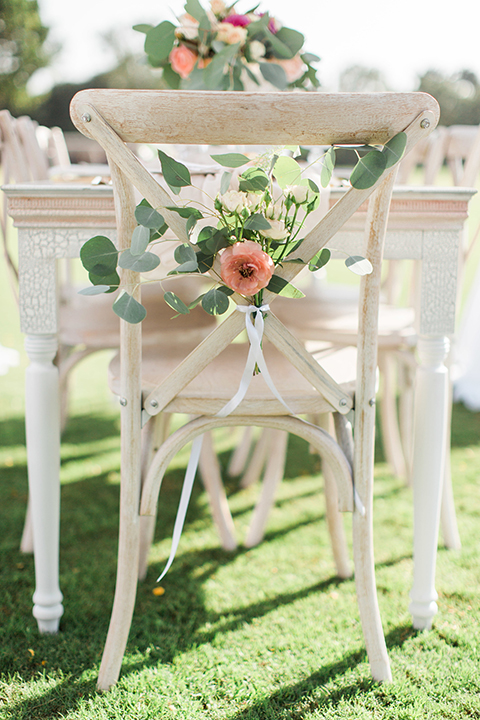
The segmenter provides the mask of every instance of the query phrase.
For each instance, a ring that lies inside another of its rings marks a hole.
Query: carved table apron
[[[3,187],[8,199],[8,212],[18,229],[20,321],[30,364],[26,372],[26,414],[28,473],[33,522],[36,585],[33,612],[41,632],[56,632],[63,609],[58,577],[59,537],[59,489],[60,443],[58,373],[53,362],[57,351],[58,309],[57,259],[78,257],[82,244],[93,235],[105,233],[114,240],[115,218],[112,187],[44,182]],[[446,456],[449,394],[447,369],[444,362],[449,348],[449,336],[454,333],[457,292],[458,248],[463,236],[469,200],[475,191],[462,188],[395,187],[393,194],[384,258],[397,259],[407,258],[421,261],[420,302],[417,320],[419,364],[416,373],[413,467],[414,504],[414,576],[410,608],[415,628],[429,628],[436,610],[435,565],[442,483]],[[354,215],[330,245],[355,254],[363,254],[364,206]],[[331,190],[330,202],[337,200],[342,190]]]

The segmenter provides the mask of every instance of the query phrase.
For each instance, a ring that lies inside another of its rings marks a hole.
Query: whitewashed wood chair
[[[262,376],[253,378],[248,395],[229,417],[215,416],[234,393],[234,368],[242,372],[245,361],[232,343],[245,327],[244,313],[232,313],[186,358],[159,351],[149,371],[147,356],[142,364],[141,324],[131,325],[122,322],[121,338],[120,393],[122,398],[121,509],[117,582],[113,612],[98,681],[99,689],[108,690],[118,678],[134,609],[139,559],[140,517],[155,517],[161,479],[172,457],[189,441],[216,426],[259,425],[291,432],[309,440],[334,470],[340,509],[353,512],[354,560],[359,607],[372,674],[379,681],[389,680],[391,675],[376,597],[372,529],[373,466],[376,368],[376,331],[382,249],[394,172],[389,171],[369,190],[351,189],[308,236],[301,247],[301,258],[308,261],[340,229],[347,218],[372,194],[366,232],[366,254],[374,266],[373,273],[362,280],[357,382],[354,394],[350,385],[338,385],[269,310],[265,317],[265,354],[280,393],[296,414],[333,412],[340,444],[325,431],[289,414],[265,386]],[[189,242],[185,226],[177,214],[164,209],[174,202],[125,145],[132,142],[275,145],[385,142],[399,131],[406,131],[408,150],[438,122],[438,104],[429,96],[421,94],[248,94],[203,92],[86,90],[72,100],[71,115],[76,128],[105,148],[114,180],[120,249],[128,248],[135,223],[133,215],[133,184],[154,207],[161,208],[171,227],[183,242]],[[141,489],[141,416],[148,421],[160,412],[185,412],[199,416],[171,435],[157,451]],[[351,448],[346,417],[355,403],[355,446]],[[280,274],[289,281],[299,272],[297,264],[284,265]],[[137,285],[137,275],[125,270],[122,280],[128,286]],[[248,305],[248,299],[232,296],[239,305]],[[270,304],[276,297],[267,291],[264,300]]]
[[[62,285],[59,319],[59,348],[56,361],[59,372],[61,407],[61,427],[65,427],[68,411],[68,391],[70,374],[79,362],[95,352],[108,349],[117,349],[120,344],[120,326],[118,317],[111,310],[111,296],[98,296],[90,299],[79,295],[67,266]],[[39,127],[29,116],[14,118],[8,110],[0,110],[0,143],[3,183],[41,182],[62,173],[78,177],[91,175],[101,171],[108,172],[108,166],[92,165],[71,165],[62,132],[55,129],[43,128],[44,148],[37,138]],[[161,292],[157,286],[147,287],[144,299],[148,314],[144,326],[144,341],[151,344],[163,342],[192,347],[205,337],[215,325],[215,320],[198,308],[191,315],[178,318],[174,324],[171,319],[173,312],[163,301],[163,292],[171,288],[172,280],[167,280]],[[9,270],[12,290],[17,300],[18,280],[11,239],[8,232],[7,211],[4,203],[1,228],[4,253]],[[202,459],[205,481],[208,487],[208,467],[213,478],[219,476],[212,446],[206,443]],[[33,552],[33,538],[29,510],[21,541],[21,551],[29,553]],[[225,523],[220,523],[219,530],[221,542],[226,549],[233,549],[237,544]],[[195,299],[195,289],[185,282],[183,289],[186,298]],[[47,150],[49,142],[55,144],[48,159]]]

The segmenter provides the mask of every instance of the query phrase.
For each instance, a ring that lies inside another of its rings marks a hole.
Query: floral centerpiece
[[[237,1],[227,5],[223,0],[210,0],[210,7],[206,10],[198,0],[187,0],[184,7],[185,12],[178,18],[178,26],[166,20],[154,27],[150,25],[137,25],[133,28],[145,34],[145,50],[148,61],[153,67],[161,68],[163,80],[168,87],[175,89],[244,90],[247,77],[253,86],[260,85],[263,79],[280,90],[299,88],[315,89],[319,84],[313,64],[320,60],[316,55],[303,51],[304,37],[302,33],[282,25],[278,19],[266,12],[258,12],[258,5],[241,14],[236,10]]]
[[[183,218],[189,242],[180,244],[174,252],[178,266],[167,275],[210,274],[215,284],[188,305],[172,291],[165,292],[164,299],[178,314],[186,314],[199,303],[208,314],[217,315],[225,313],[229,306],[229,296],[236,292],[256,307],[262,306],[264,289],[293,299],[304,295],[274,271],[288,262],[306,265],[298,251],[304,239],[303,231],[307,217],[318,207],[320,190],[313,180],[302,176],[302,168],[293,156],[297,148],[274,148],[252,159],[241,153],[211,155],[212,159],[225,168],[220,180],[220,192],[198,207],[188,201],[153,209],[145,199],[134,210],[138,224],[133,233],[131,247],[120,253],[109,239],[103,236],[96,236],[85,243],[81,251],[81,260],[93,285],[81,291],[84,295],[121,290],[113,304],[114,311],[127,322],[141,322],[146,314],[145,308],[132,296],[133,288],[122,287],[117,268],[129,269],[145,274],[159,266],[160,258],[150,250],[154,244],[163,242],[168,225],[161,213],[166,210]],[[350,176],[350,184],[359,189],[373,186],[385,169],[394,165],[401,157],[405,149],[406,135],[400,132],[382,148],[367,147],[365,156],[358,153],[358,161]],[[173,194],[179,195],[182,188],[192,186],[188,167],[158,149],[163,177]],[[321,162],[320,183],[325,188],[330,182],[335,164],[335,148],[331,147],[317,162]],[[360,275],[370,271],[369,262],[357,256],[346,258],[346,266]],[[309,270],[314,271],[324,266],[330,258],[330,251],[324,247],[308,264]],[[244,166],[244,170],[236,178],[233,171]]]

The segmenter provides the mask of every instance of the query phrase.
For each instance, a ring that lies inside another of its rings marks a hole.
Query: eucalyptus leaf
[[[135,24],[132,29],[134,30],[145,34],[149,32],[153,27],[152,25],[148,24]]]
[[[383,149],[383,153],[386,158],[386,168],[389,168],[396,164],[402,157],[405,151],[407,140],[407,136],[405,132],[401,132],[396,135],[388,142],[386,144]]]
[[[224,194],[228,191],[232,177],[233,173],[229,172],[224,172],[222,175],[220,185],[220,194]]]
[[[196,261],[196,254],[194,248],[189,245],[185,243],[176,247],[174,251],[174,258],[179,264],[191,261]]]
[[[283,43],[287,47],[290,52],[290,58],[294,57],[302,49],[304,42],[304,35],[301,33],[291,28],[281,27],[275,35],[275,40]],[[274,54],[275,52],[275,46],[274,48]]]
[[[363,276],[369,274],[373,271],[373,267],[369,260],[361,256],[350,256],[345,260],[345,264],[348,269],[352,272],[360,276]]]
[[[86,296],[92,296],[106,293],[111,290],[110,285],[92,285],[94,286],[89,286],[78,291],[78,294]]]
[[[215,55],[203,72],[203,78],[206,88],[213,90],[218,89],[224,78],[226,65],[230,63],[240,48],[240,43],[225,46],[220,52]]]
[[[200,23],[206,17],[206,13],[204,9],[198,0],[187,0],[184,7],[186,13],[190,15]]]
[[[262,192],[269,186],[269,180],[268,175],[260,168],[254,167],[246,169],[239,177],[239,190],[245,192]]]
[[[146,310],[143,305],[136,300],[124,290],[122,290],[112,305],[114,312],[122,319],[132,324],[136,324],[143,321],[146,316]]]
[[[203,293],[199,296],[188,305],[188,309],[191,310],[195,308],[201,301],[205,294],[206,293]]]
[[[386,156],[382,151],[372,150],[360,159],[355,166],[351,174],[350,179],[352,187],[362,190],[372,187],[379,179],[383,173],[386,167]]]
[[[198,264],[197,259],[188,261],[179,265],[173,270],[168,273],[168,275],[175,275],[182,274],[195,273],[199,272],[199,268]]]
[[[211,158],[224,167],[235,168],[239,167],[248,163],[250,159],[244,155],[239,153],[229,153],[225,154],[211,155]]]
[[[297,299],[304,297],[303,293],[284,279],[277,275],[273,275],[266,289],[272,292],[280,295],[286,297]]]
[[[206,247],[209,252],[214,254],[218,253],[221,249],[225,248],[230,244],[229,241],[228,232],[227,228],[223,228],[216,231],[206,242]]]
[[[188,207],[174,206],[169,206],[165,209],[171,210],[169,211],[175,212],[179,215],[184,218],[188,218],[193,217],[197,220],[202,219],[202,215],[201,211],[196,208],[187,206]]]
[[[322,187],[327,187],[329,184],[332,177],[336,159],[335,149],[332,145],[326,152],[322,159],[321,178],[321,183]]]
[[[164,295],[164,301],[175,311],[180,314],[189,314],[189,309],[181,299],[174,293],[168,290]]]
[[[309,270],[313,272],[325,266],[328,262],[331,256],[330,250],[326,248],[322,248],[311,260],[308,266]]]
[[[147,31],[144,47],[146,54],[150,57],[157,63],[161,62],[167,59],[174,45],[175,39],[175,27],[170,21],[165,21]]]
[[[119,260],[119,265],[121,268],[143,273],[148,272],[156,268],[160,263],[160,258],[156,255],[154,253],[146,252],[142,254],[134,254],[128,249],[121,253]]]
[[[144,253],[150,241],[150,232],[149,228],[142,225],[137,225],[133,232],[131,242],[131,246],[130,250],[132,255],[140,255]]]
[[[178,194],[179,188],[189,186],[191,186],[191,177],[188,168],[184,165],[175,160],[159,149],[157,151],[161,164],[163,177],[172,191]]]
[[[116,270],[118,258],[118,252],[115,246],[111,240],[104,236],[94,236],[87,241],[82,247],[80,251],[80,258],[83,265],[86,270],[100,276],[108,276]]]
[[[272,53],[276,59],[289,59],[293,58],[295,53],[291,50],[289,46],[278,37],[279,33],[274,34],[266,27],[265,34],[267,39],[270,44]]]
[[[271,228],[271,224],[266,219],[263,215],[259,213],[255,213],[248,217],[244,224],[244,229],[249,230],[256,231],[267,230]]]
[[[217,287],[208,291],[203,297],[201,302],[204,310],[209,314],[214,316],[223,314],[228,310],[229,304],[229,299],[225,293],[221,288]]]
[[[213,266],[215,259],[216,253],[213,253],[207,250],[207,251],[201,250],[197,252],[196,257],[198,272],[203,273],[201,274],[208,272]]]
[[[288,186],[292,186],[298,184],[301,178],[301,169],[298,163],[292,158],[288,156],[280,156],[275,163],[273,170],[273,174],[279,186],[283,191]]]
[[[93,273],[89,273],[89,279],[93,286],[107,286],[109,289],[103,292],[110,293],[115,292],[118,288],[120,284],[120,277],[116,271],[110,275],[104,276],[98,276]]]
[[[159,230],[165,223],[163,216],[149,204],[145,199],[135,208],[135,218],[139,224],[150,229]]]
[[[314,62],[318,62],[320,61],[320,57],[312,53],[306,52],[308,53],[302,53],[301,58],[305,64],[309,65]]]
[[[260,71],[265,80],[281,90],[285,90],[288,86],[288,80],[284,69],[276,63],[272,63],[260,62],[259,65]]]

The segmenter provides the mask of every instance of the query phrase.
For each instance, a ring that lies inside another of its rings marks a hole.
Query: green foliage
[[[430,70],[420,77],[418,90],[431,94],[440,104],[440,121],[442,125],[447,126],[459,124],[480,125],[480,82],[476,74],[466,69],[448,76],[436,70]]]
[[[143,321],[146,316],[146,310],[143,305],[136,300],[128,293],[124,290],[122,290],[114,302],[112,307],[115,313],[122,319],[131,324],[136,324]]]
[[[51,58],[44,46],[49,30],[42,24],[37,0],[0,0],[0,108],[10,110],[13,114],[17,114],[27,106],[26,84],[35,71],[48,65]]]

